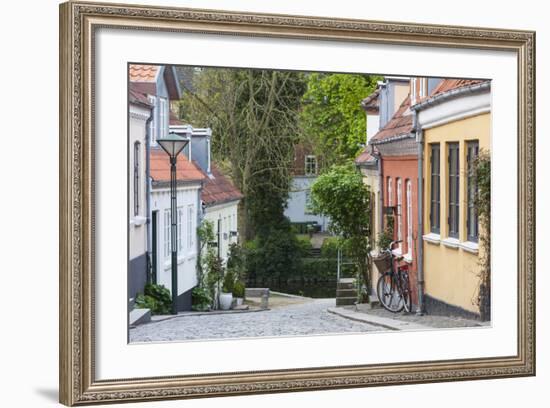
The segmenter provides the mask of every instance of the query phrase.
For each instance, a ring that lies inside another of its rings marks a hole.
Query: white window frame
[[[163,244],[164,248],[164,258],[170,258],[171,252],[171,211],[170,209],[165,209],[163,217],[164,225],[164,229],[163,234],[164,240]]]
[[[304,169],[305,175],[312,176],[317,175],[318,167],[317,161],[317,157],[314,155],[307,155],[305,156],[304,165]],[[311,167],[313,167],[313,168],[311,172]]]
[[[397,178],[396,182],[397,204],[397,221],[396,219],[397,227],[397,240],[402,240],[402,223],[403,219],[402,212],[402,178]],[[399,243],[399,250],[402,251],[402,243]]]
[[[177,243],[178,251],[182,252],[184,248],[183,237],[182,229],[183,227],[183,220],[184,214],[183,207],[178,207],[177,212]]]
[[[159,97],[160,103],[159,102],[160,107],[159,112],[160,134],[161,137],[165,137],[168,135],[169,127],[169,123],[168,118],[169,116],[168,99],[163,97]]]
[[[416,94],[417,96],[416,90],[417,82],[417,78],[412,78],[411,95],[411,105],[412,105],[416,104]]]
[[[187,214],[187,247],[191,249],[194,243],[193,237],[194,215],[194,206],[195,205],[192,204],[188,205]]]
[[[387,184],[388,202],[388,206],[391,207],[393,206],[393,179],[390,177],[388,177]]]
[[[406,180],[406,195],[407,217],[407,254],[410,259],[412,252],[412,240],[413,242],[412,235],[413,218],[412,205],[412,185],[411,180]]]

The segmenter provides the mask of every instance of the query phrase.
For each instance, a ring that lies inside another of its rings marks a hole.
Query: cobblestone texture
[[[328,313],[326,308],[335,306],[335,299],[315,299],[304,303],[297,303],[276,307],[271,310],[247,313],[192,316],[177,317],[159,322],[149,323],[130,329],[130,342],[167,341],[251,337],[304,335],[338,333],[364,332],[385,330],[366,323],[357,322]]]
[[[490,322],[482,322],[474,320],[470,320],[459,317],[442,316],[425,314],[426,315],[418,316],[414,313],[408,313],[402,312],[394,314],[382,308],[378,308],[367,311],[361,312],[367,315],[372,315],[391,319],[420,324],[434,328],[451,328],[472,327],[489,326]],[[351,308],[352,311],[355,308]]]

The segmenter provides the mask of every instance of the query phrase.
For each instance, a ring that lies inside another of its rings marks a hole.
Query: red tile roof
[[[131,64],[129,67],[129,78],[131,82],[155,82],[157,73],[160,66],[152,65],[143,65]]]
[[[372,162],[373,162],[377,159],[370,153],[370,147],[366,147],[359,155],[355,160],[355,163],[360,164],[364,164]]]
[[[484,82],[483,80],[467,79],[444,79],[435,87],[430,96],[430,97],[452,90]]]
[[[224,175],[215,165],[211,165],[211,177],[207,177],[201,193],[201,198],[205,205],[209,206],[237,200],[241,199],[243,196],[239,189],[233,185],[229,178]]]
[[[380,100],[379,96],[380,92],[380,90],[378,87],[373,93],[364,99],[362,100],[361,105],[363,109],[367,112],[372,112],[374,113],[379,111]]]
[[[388,123],[374,135],[371,139],[374,143],[402,135],[409,134],[412,130],[413,125],[412,120],[413,116],[410,111],[410,95],[407,96]]]
[[[152,108],[152,106],[149,102],[145,93],[141,92],[140,91],[140,90],[135,87],[135,84],[131,83],[129,89],[129,102],[131,103],[143,105],[147,107]]]
[[[154,182],[165,182],[170,181],[170,162],[167,154],[161,148],[152,148],[150,152],[150,175]],[[202,181],[206,179],[206,177],[199,167],[193,163],[190,162],[184,154],[179,154],[178,156],[176,168],[176,176],[178,181]]]

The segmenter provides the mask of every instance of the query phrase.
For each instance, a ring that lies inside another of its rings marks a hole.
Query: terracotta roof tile
[[[129,89],[129,102],[131,103],[143,105],[151,108],[152,106],[149,102],[146,94],[142,92],[133,85],[136,85],[131,83]]]
[[[357,157],[355,160],[355,163],[360,164],[364,164],[374,162],[376,161],[376,158],[369,152],[370,148],[366,147]]]
[[[156,77],[159,67],[155,65],[143,65],[131,64],[129,67],[129,78],[131,82],[155,82]]]
[[[374,135],[371,140],[375,143],[387,139],[410,133],[412,130],[412,120],[413,116],[410,110],[410,95],[407,96],[393,116],[379,132]]]
[[[224,175],[215,165],[211,165],[211,176],[207,178],[202,189],[201,198],[204,203],[208,206],[241,199],[243,196],[239,189],[233,185],[229,178]]]
[[[444,79],[435,87],[430,96],[434,96],[448,91],[484,82],[484,80],[468,79]]]
[[[154,182],[163,182],[170,181],[170,162],[167,154],[160,148],[152,148],[150,152],[150,174]],[[176,170],[176,176],[178,181],[202,181],[206,179],[206,177],[199,167],[188,160],[184,154],[179,154],[178,156]]]
[[[370,95],[364,99],[362,100],[361,105],[364,110],[368,112],[378,112],[379,110],[380,100],[379,96],[380,92],[380,89],[378,88]]]

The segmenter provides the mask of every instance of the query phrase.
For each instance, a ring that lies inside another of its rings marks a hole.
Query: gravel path
[[[265,311],[235,314],[226,314],[178,317],[162,321],[140,325],[130,330],[130,342],[167,341],[251,337],[304,335],[377,331],[382,329],[366,323],[356,322],[328,313],[326,308],[335,306],[335,299],[312,299],[304,303],[298,303],[281,306]]]

